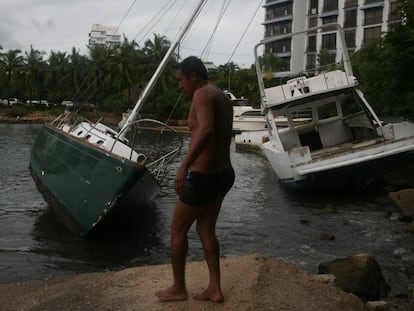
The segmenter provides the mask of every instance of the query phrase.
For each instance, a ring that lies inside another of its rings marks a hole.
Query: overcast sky
[[[93,24],[97,23],[108,26],[120,27],[119,31],[131,41],[135,39],[142,48],[146,39],[153,38],[153,33],[164,35],[172,42],[179,29],[199,2],[198,0],[134,0],[87,0],[1,0],[0,7],[0,44],[5,50],[14,49],[29,50],[31,45],[36,49],[47,52],[54,51],[71,51],[72,47],[76,47],[83,56],[87,54],[88,35]],[[229,59],[242,35],[260,4],[262,0],[232,0],[229,5],[218,28],[211,45],[207,45],[215,27],[225,0],[209,0],[195,23],[182,43],[180,50],[181,57],[192,55],[201,56],[202,52],[209,46],[206,60],[212,61],[217,65],[224,64],[230,60],[242,67],[249,67],[254,61],[253,51],[254,45],[263,38],[264,29],[262,24],[264,20],[264,9],[260,7],[232,59]],[[154,28],[146,27],[155,16],[161,21]],[[124,20],[123,19],[131,5],[132,8]],[[160,10],[164,7],[169,7],[165,10],[159,15]]]

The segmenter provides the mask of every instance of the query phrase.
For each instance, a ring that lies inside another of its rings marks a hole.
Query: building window
[[[344,28],[352,28],[357,26],[357,10],[355,9],[351,10],[347,10],[345,11],[345,15]]]
[[[349,8],[358,7],[358,0],[345,0],[344,8]]]
[[[326,34],[322,36],[322,49],[335,50],[336,48],[336,33],[331,33],[333,34]]]
[[[392,21],[401,21],[401,19],[402,19],[400,6],[398,2],[392,2],[390,3],[390,7],[389,20]]]
[[[345,41],[348,48],[355,48],[356,46],[356,34],[355,30],[351,30],[353,31],[345,31]]]
[[[323,12],[335,11],[338,10],[338,0],[324,0],[324,5]]]
[[[306,68],[308,70],[317,68],[316,67],[316,54],[309,54],[307,55]]]
[[[309,36],[308,39],[308,47],[307,51],[310,52],[316,52],[316,36]]]
[[[365,28],[364,31],[364,43],[381,38],[381,27],[373,27],[369,28]]]
[[[318,18],[316,17],[309,17],[308,22],[308,28],[310,28],[317,27],[318,25]]]
[[[277,6],[274,6],[267,8],[266,13],[266,18],[268,19],[272,19],[281,17],[288,16],[292,15],[293,9],[292,3],[288,3]]]
[[[290,52],[291,50],[291,40],[289,37],[288,39],[284,39],[273,42],[269,44],[269,52],[272,53],[283,53]]]
[[[292,25],[291,21],[287,21],[289,22],[277,23],[271,24],[266,26],[266,36],[275,36],[290,33],[292,32]]]
[[[381,7],[377,8],[372,8],[374,9],[365,10],[365,20],[364,25],[369,25],[382,23],[382,21],[383,11]]]
[[[313,15],[318,14],[318,0],[310,0],[309,13],[309,15]]]
[[[322,24],[324,25],[333,23],[337,23],[337,16],[333,15],[334,16],[330,16],[322,18]]]

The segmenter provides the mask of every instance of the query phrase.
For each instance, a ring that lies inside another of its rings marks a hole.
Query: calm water
[[[396,292],[403,290],[408,286],[414,287],[414,234],[403,231],[406,225],[390,205],[377,205],[369,196],[347,195],[303,195],[288,193],[281,189],[266,160],[257,155],[232,151],[232,159],[236,174],[236,183],[225,200],[217,227],[222,256],[234,256],[249,253],[258,253],[275,256],[297,264],[309,272],[316,274],[318,263],[362,252],[375,255],[382,268],[386,278]],[[113,230],[102,236],[85,239],[73,236],[56,219],[36,189],[28,170],[30,147],[40,127],[36,125],[18,125],[0,124],[0,283],[37,279],[45,279],[82,272],[113,270],[131,266],[169,263],[169,224],[175,200],[172,184],[172,175],[160,194],[153,203],[147,206],[139,219],[129,219],[122,229]],[[189,260],[199,260],[204,257],[194,229],[190,231],[190,243]],[[334,235],[336,240],[328,241],[319,240],[322,232]]]

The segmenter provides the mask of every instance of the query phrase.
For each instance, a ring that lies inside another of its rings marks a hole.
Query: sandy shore
[[[117,311],[140,310],[285,310],[310,311],[333,310],[337,311],[348,310],[364,310],[364,304],[358,297],[344,292],[338,288],[315,280],[307,273],[295,266],[275,258],[264,257],[255,254],[232,258],[225,258],[221,260],[222,273],[222,286],[226,301],[222,304],[217,304],[210,302],[202,302],[190,299],[183,302],[162,303],[154,296],[154,292],[170,285],[171,281],[171,271],[170,265],[135,267],[115,272],[89,273],[51,280],[4,284],[0,284],[0,305],[2,311],[21,310],[38,310],[49,311],[80,310],[84,311],[93,310]],[[204,262],[190,262],[187,266],[187,284],[190,296],[202,290],[206,284],[207,278],[207,269]]]

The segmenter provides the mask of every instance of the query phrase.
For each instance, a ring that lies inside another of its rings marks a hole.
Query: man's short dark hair
[[[200,78],[204,80],[208,80],[208,73],[206,68],[203,62],[198,58],[194,56],[189,56],[179,63],[177,64],[176,69],[182,70],[181,71],[186,78],[188,78],[193,71],[199,78]]]

